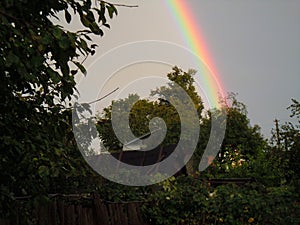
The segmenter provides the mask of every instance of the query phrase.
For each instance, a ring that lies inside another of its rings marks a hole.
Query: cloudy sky
[[[208,49],[226,91],[238,93],[238,99],[247,105],[250,119],[252,124],[261,125],[263,134],[268,138],[271,129],[274,125],[274,119],[278,118],[281,123],[289,120],[289,113],[286,109],[291,102],[291,97],[300,100],[300,1],[296,0],[270,0],[266,1],[256,0],[249,1],[231,0],[222,1],[212,0],[208,1],[200,0],[186,0],[190,7],[205,40]],[[172,16],[170,9],[162,0],[120,0],[115,2],[138,5],[136,8],[119,7],[119,15],[110,22],[111,29],[106,31],[104,38],[94,40],[99,44],[96,55],[87,60],[85,65],[88,69],[88,76],[94,76],[94,83],[106,81],[103,93],[98,91],[97,95],[100,96],[117,86],[122,86],[122,82],[132,83],[138,76],[165,75],[170,69],[172,62],[177,64],[179,57],[166,63],[158,63],[154,65],[148,62],[136,65],[129,65],[125,58],[127,53],[129,59],[133,53],[143,60],[142,53],[137,53],[135,49],[124,50],[121,46],[127,45],[138,41],[151,40],[163,41],[181,46],[188,47],[176,20]],[[105,71],[103,63],[115,65],[109,70],[114,70],[115,75],[113,79],[109,79],[109,74],[100,71]],[[129,79],[129,74],[138,69],[139,74],[132,75]],[[159,57],[157,61],[162,61]],[[182,58],[183,62],[187,58]]]

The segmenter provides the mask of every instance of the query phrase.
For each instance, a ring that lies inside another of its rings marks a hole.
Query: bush
[[[299,224],[300,220],[300,209],[296,201],[297,197],[294,193],[292,189],[286,187],[274,188],[267,188],[262,185],[256,183],[246,184],[242,186],[232,185],[221,185],[215,188],[210,187],[208,183],[188,177],[181,177],[177,179],[170,179],[164,182],[159,185],[160,189],[150,194],[148,203],[143,206],[143,212],[150,224],[174,225],[175,224],[216,224],[237,225],[252,224],[268,224],[272,225]]]

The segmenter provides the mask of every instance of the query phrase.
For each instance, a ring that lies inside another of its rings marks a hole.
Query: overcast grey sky
[[[252,124],[261,125],[263,134],[268,137],[271,129],[274,125],[274,119],[278,118],[282,123],[289,120],[289,113],[286,109],[291,102],[291,98],[300,99],[300,0],[254,0],[250,1],[232,0],[221,1],[213,0],[206,1],[202,0],[186,0],[191,7],[199,26],[220,77],[227,92],[238,92],[238,99],[247,105],[250,119]],[[88,77],[96,71],[101,71],[101,68],[95,69],[95,62],[104,54],[121,45],[131,42],[147,40],[155,40],[166,41],[188,47],[181,35],[181,31],[162,0],[120,0],[115,2],[140,5],[138,8],[119,8],[119,15],[110,22],[111,30],[105,32],[105,36],[101,39],[97,39],[99,46],[96,55],[90,58],[86,63],[88,69]],[[100,74],[97,79],[101,81],[107,78],[105,74]],[[162,71],[166,71],[165,67],[161,65]],[[156,68],[154,73],[158,73]],[[120,60],[117,56],[116,60]]]

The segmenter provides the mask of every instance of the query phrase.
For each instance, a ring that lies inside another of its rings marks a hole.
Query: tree
[[[130,122],[131,126],[134,122],[134,129],[132,130],[135,135],[140,136],[148,132],[148,126],[149,118],[146,116],[153,111],[149,108],[153,105],[149,101],[145,100],[140,101],[140,97],[136,94],[131,94],[127,98],[123,99],[113,102],[118,115],[118,117],[122,117],[126,116],[125,110],[130,109],[134,103],[138,104],[141,108],[137,110],[139,110],[139,114],[135,114],[131,113]],[[122,149],[123,145],[115,134],[112,124],[111,120],[112,116],[112,104],[110,106],[104,109],[102,113],[103,113],[103,117],[98,119],[97,126],[98,131],[101,139],[105,147],[110,151],[118,150]],[[124,132],[121,138],[124,140],[131,141]],[[128,128],[123,126],[119,129],[125,130]],[[139,122],[135,121],[136,117],[139,117]]]
[[[299,170],[300,164],[300,107],[300,103],[296,99],[292,99],[292,104],[288,108],[291,112],[290,117],[296,119],[295,123],[287,122],[278,127],[278,133],[273,132],[272,141],[271,139],[273,145],[270,153],[272,157],[276,159],[280,164],[280,168],[284,169],[285,178],[287,183],[296,185],[297,191],[300,186],[300,168]]]
[[[248,161],[251,159],[255,159],[267,146],[267,144],[260,132],[260,127],[257,125],[251,126],[250,121],[247,115],[247,110],[245,105],[237,100],[236,94],[230,93],[226,99],[221,99],[222,106],[226,113],[226,129],[224,138],[218,157],[216,158],[216,162],[222,169],[212,165],[210,169],[213,174],[214,172],[223,173],[229,165],[241,163],[243,161]],[[200,139],[196,154],[197,162],[199,161],[207,144],[210,135],[212,116],[218,116],[218,109],[212,109],[207,112],[206,116],[202,118],[200,128],[201,126]]]
[[[103,1],[92,3],[92,0],[57,0],[45,1],[34,0],[30,1],[0,1],[0,22],[1,26],[0,33],[1,44],[0,49],[0,127],[1,133],[0,140],[1,158],[0,171],[1,214],[5,214],[12,205],[7,204],[17,195],[40,195],[59,187],[53,184],[53,178],[58,179],[60,184],[66,182],[67,178],[79,174],[90,173],[88,167],[80,158],[80,154],[75,145],[71,128],[71,110],[66,107],[66,100],[70,100],[75,91],[75,75],[79,75],[78,70],[85,74],[85,68],[79,60],[80,56],[87,57],[94,54],[96,46],[92,41],[92,35],[103,36],[103,27],[110,27],[107,23],[107,15],[111,18],[118,13],[114,5]],[[54,19],[60,11],[64,13],[66,22],[70,23],[74,16],[79,16],[83,29],[73,32],[53,23]]]
[[[180,87],[185,91],[192,100],[197,111],[199,118],[201,117],[201,114],[204,108],[203,102],[201,98],[198,94],[194,85],[194,79],[193,77],[196,73],[196,71],[192,69],[186,72],[176,66],[175,65],[172,72],[166,75],[171,82],[167,84],[169,85],[168,86],[164,86],[152,91],[151,95],[155,96],[156,95],[162,98],[171,97],[176,97],[180,99],[184,97],[182,96],[178,96],[182,93],[181,92],[176,90]],[[176,86],[175,87],[174,83],[175,83],[180,86]]]
[[[289,122],[277,127],[279,132],[273,132],[273,137],[270,144],[256,151],[255,155],[248,155],[247,161],[243,162],[242,166],[231,168],[227,171],[228,176],[243,177],[253,177],[259,182],[268,187],[295,187],[295,194],[299,189],[299,162],[300,158],[299,131],[299,121],[298,119],[298,124]],[[287,108],[291,110],[291,117],[295,117],[299,119],[299,104],[294,98],[290,107]],[[230,161],[228,165],[232,165]]]
[[[152,101],[145,99],[140,99],[138,95],[134,94],[130,95],[125,99],[121,99],[114,102],[108,107],[103,110],[102,115],[98,120],[98,130],[105,147],[111,150],[120,150],[125,142],[129,142],[134,138],[126,132],[123,132],[117,137],[112,125],[112,111],[115,110],[115,115],[114,119],[120,130],[127,131],[127,124],[121,125],[122,123],[117,119],[126,117],[128,110],[130,110],[129,117],[129,125],[133,134],[137,137],[144,135],[150,132],[149,125],[150,121],[152,121],[153,130],[157,129],[161,124],[156,119],[156,122],[151,120],[157,117],[163,119],[167,128],[166,136],[161,146],[165,146],[178,143],[180,138],[181,132],[182,120],[186,120],[186,126],[191,127],[195,122],[191,113],[189,110],[184,110],[187,106],[188,102],[187,95],[191,99],[194,108],[197,114],[196,123],[199,124],[201,113],[203,109],[203,104],[201,99],[195,89],[193,76],[196,72],[192,70],[184,72],[177,67],[174,67],[172,72],[167,75],[170,81],[167,85],[156,89],[151,92],[151,96],[157,98],[157,101]],[[184,118],[180,118],[178,110],[184,111]],[[189,137],[182,138],[188,142]],[[119,139],[120,139],[124,140],[123,145]],[[176,108],[171,101],[178,107]],[[187,94],[186,97],[183,92]]]
[[[262,136],[260,132],[260,127],[257,125],[251,126],[249,118],[247,116],[247,110],[245,105],[236,99],[236,95],[233,94],[229,96],[227,101],[231,102],[231,106],[227,106],[226,111],[227,109],[227,127],[221,153],[223,155],[226,147],[230,147],[234,149],[240,147],[241,149],[241,153],[247,160],[247,155],[255,156],[261,150],[265,147],[266,143]]]

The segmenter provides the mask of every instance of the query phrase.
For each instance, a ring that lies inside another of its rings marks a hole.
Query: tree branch
[[[103,99],[107,97],[115,92],[120,88],[118,87],[112,91],[104,96],[96,100],[92,101],[86,104],[92,104],[102,100]]]
[[[126,7],[131,8],[138,7],[138,5],[128,5],[124,4],[112,3],[106,1],[100,0],[100,2],[104,2],[103,3],[112,5],[122,7]]]

